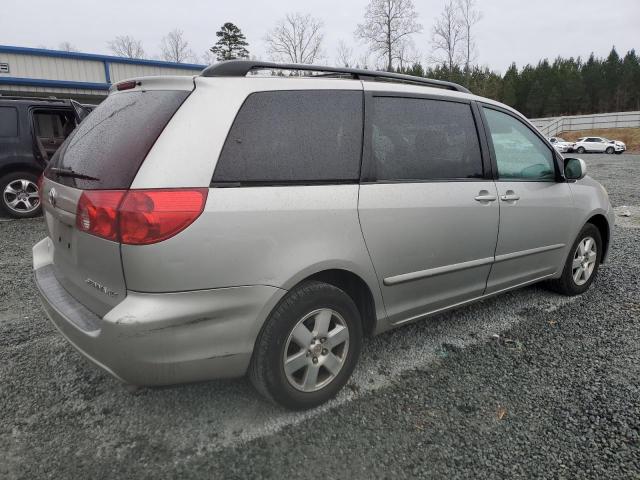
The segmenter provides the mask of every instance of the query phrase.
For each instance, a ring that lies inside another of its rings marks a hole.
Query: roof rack
[[[331,74],[347,75],[354,79],[367,80],[381,80],[422,85],[452,90],[465,93],[471,93],[468,89],[456,83],[402,74],[369,70],[301,64],[292,64],[265,62],[246,60],[229,60],[217,63],[206,68],[202,71],[201,76],[206,77],[243,77],[253,70],[296,70],[301,71],[324,72]]]

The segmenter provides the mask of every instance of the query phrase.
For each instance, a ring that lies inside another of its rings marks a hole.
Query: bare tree
[[[179,63],[184,63],[190,61],[195,61],[195,56],[188,43],[184,38],[184,32],[179,29],[175,29],[170,32],[163,38],[160,46],[163,60]]]
[[[387,70],[393,70],[393,60],[402,41],[411,34],[418,33],[422,30],[422,25],[417,22],[418,15],[413,4],[413,0],[370,0],[365,12],[364,23],[358,25],[355,34],[360,39],[368,43],[371,51],[386,59]]]
[[[432,32],[432,43],[434,55],[433,60],[446,65],[450,72],[459,65],[461,43],[463,39],[463,28],[457,14],[457,10],[453,0],[449,0],[445,6],[443,11],[434,24]]]
[[[69,52],[76,52],[80,51],[70,42],[68,41],[64,41],[59,44],[58,49],[62,51]]]
[[[108,42],[108,47],[115,55],[128,58],[144,58],[145,54],[141,41],[137,40],[129,35],[117,36],[112,40]]]
[[[476,7],[476,0],[457,0],[457,6],[463,30],[463,37],[464,47],[463,52],[465,71],[468,75],[470,71],[471,63],[476,60],[477,52],[475,41],[473,39],[472,30],[475,25],[481,20],[482,16],[481,12]]]
[[[267,45],[267,53],[275,60],[297,63],[310,64],[322,56],[322,44],[324,36],[322,31],[323,23],[309,14],[294,13],[288,14],[276,24],[275,28],[270,31],[264,39]]]
[[[416,51],[414,43],[409,37],[405,37],[400,41],[395,49],[394,54],[394,58],[396,61],[401,71],[406,67],[419,62],[420,60],[420,54]]]
[[[341,67],[353,67],[355,63],[353,57],[353,48],[348,46],[344,40],[340,40],[337,49],[337,53],[336,64]]]
[[[207,64],[205,65],[210,65],[217,62],[217,60],[216,55],[212,53],[208,48],[202,55],[201,57],[202,63]]]

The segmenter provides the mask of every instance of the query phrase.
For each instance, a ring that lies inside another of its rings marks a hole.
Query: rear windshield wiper
[[[61,168],[53,167],[49,170],[55,174],[62,177],[67,177],[86,180],[93,181],[100,181],[100,179],[95,177],[79,173],[76,172],[69,168]]]

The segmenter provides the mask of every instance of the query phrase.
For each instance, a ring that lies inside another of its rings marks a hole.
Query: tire
[[[578,147],[576,151],[579,154],[584,154],[586,151],[584,147]]]
[[[290,291],[271,312],[256,341],[249,371],[249,378],[256,389],[268,399],[289,409],[298,410],[313,408],[333,398],[348,381],[356,365],[362,345],[362,325],[359,312],[351,297],[335,286],[317,281],[307,281]],[[300,343],[309,344],[308,348],[302,348]],[[290,369],[285,369],[285,363],[291,365]],[[317,379],[312,381],[315,372]]]
[[[40,200],[38,196],[38,177],[31,172],[19,171],[10,173],[0,178],[0,209],[9,216],[15,218],[31,218],[40,215],[41,211]]]
[[[581,230],[572,247],[565,263],[561,277],[550,282],[550,287],[557,292],[569,296],[573,296],[581,294],[588,290],[590,286],[596,277],[602,256],[602,241],[599,229],[592,224],[588,223]],[[577,263],[579,257],[584,256],[586,262],[588,255],[583,256],[579,247],[585,247],[585,243],[588,239],[592,240],[594,244],[595,254],[592,258],[592,265],[589,261],[587,269],[584,268],[585,263],[581,263],[577,268],[574,268],[574,259]],[[585,272],[591,270],[587,277],[586,275],[576,277],[581,266]]]
[[[605,150],[606,154],[614,154],[615,150],[613,147],[607,147],[606,152]]]

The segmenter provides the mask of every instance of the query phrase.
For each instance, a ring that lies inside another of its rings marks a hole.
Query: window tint
[[[353,91],[325,91],[279,91],[254,93],[248,97],[237,115],[221,153],[213,178],[213,182],[274,182],[323,181],[351,181],[359,179],[360,159],[362,132],[362,93]]]
[[[71,134],[65,141],[50,162],[50,166],[68,169],[78,173],[100,179],[95,181],[58,176],[47,171],[46,176],[54,176],[56,181],[83,189],[121,189],[129,187],[148,152],[172,116],[190,92],[184,91],[136,91],[109,95]]]
[[[539,137],[520,121],[509,115],[492,109],[484,108],[496,157],[499,178],[504,179],[549,180],[555,180],[554,160],[552,152]]]
[[[12,107],[0,107],[0,137],[18,137],[18,120],[17,109]]]
[[[433,100],[392,97],[375,97],[372,119],[371,149],[374,169],[373,175],[378,180],[431,180],[473,178],[483,177],[483,170],[479,143],[470,105],[461,103]]]
[[[56,138],[65,138],[72,132],[75,127],[75,121],[71,112],[69,111],[48,112],[36,111],[34,114],[34,122],[37,136],[43,138],[47,138],[51,139]]]

